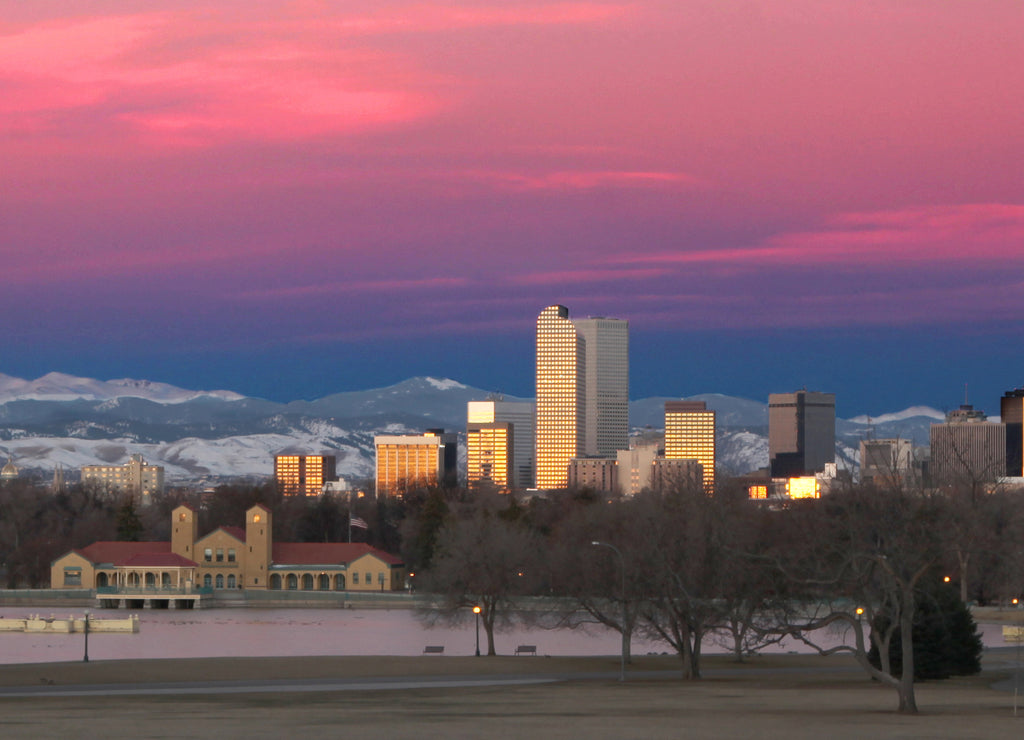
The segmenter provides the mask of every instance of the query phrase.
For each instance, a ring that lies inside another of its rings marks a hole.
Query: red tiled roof
[[[121,562],[115,562],[115,565],[125,567],[155,567],[159,568],[178,567],[193,568],[198,566],[197,563],[177,554],[168,552],[166,553],[137,553],[126,560]]]
[[[372,554],[387,564],[394,566],[402,565],[402,560],[365,543],[273,543],[272,562],[276,565],[292,565],[347,564],[367,554]]]
[[[99,541],[78,550],[80,554],[94,564],[108,563],[113,564],[119,564],[136,555],[142,554],[165,553],[170,553],[171,543],[166,541],[160,542],[141,542]]]

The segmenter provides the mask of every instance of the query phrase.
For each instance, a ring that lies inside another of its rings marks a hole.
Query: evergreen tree
[[[133,497],[128,496],[119,508],[117,512],[117,536],[119,541],[139,541],[144,528],[141,519],[138,515]]]
[[[936,577],[928,579],[918,597],[913,629],[915,680],[945,679],[951,676],[973,675],[981,671],[982,640],[973,617],[954,589]],[[900,633],[897,629],[890,644],[890,662],[895,675],[902,675],[902,645]],[[881,631],[888,627],[890,616],[879,615],[872,627]],[[868,658],[877,668],[880,664],[877,646],[872,646]]]

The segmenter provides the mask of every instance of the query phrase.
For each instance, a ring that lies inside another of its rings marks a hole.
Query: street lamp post
[[[89,662],[88,647],[89,625],[89,620],[90,614],[88,609],[86,609],[84,615],[84,653],[83,662]]]
[[[627,606],[625,596],[625,569],[624,558],[620,550],[612,544],[600,541],[592,541],[590,545],[607,547],[614,551],[619,560],[621,575],[620,598],[622,605],[621,630],[622,638],[620,669],[620,682],[625,682],[626,649],[628,636],[627,633]]]
[[[475,653],[476,657],[480,657],[481,653],[480,652],[480,619],[481,607],[477,605],[472,608],[475,615],[476,629],[476,649]]]

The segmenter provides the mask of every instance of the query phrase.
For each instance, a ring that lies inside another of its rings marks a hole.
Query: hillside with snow
[[[86,464],[121,464],[133,453],[141,453],[149,463],[164,466],[169,483],[271,476],[274,455],[283,451],[335,454],[340,477],[363,478],[373,475],[373,435],[381,433],[418,433],[430,427],[464,431],[467,402],[492,397],[491,393],[450,379],[414,378],[383,388],[338,393],[311,401],[276,402],[251,398],[229,391],[191,391],[160,383],[130,379],[103,381],[51,373],[32,382],[0,374],[0,458],[13,457],[20,468],[47,477],[58,465],[72,474]],[[723,471],[740,475],[768,465],[767,403],[717,394],[701,394],[685,400],[702,400],[717,413],[719,465]],[[898,437],[926,446],[931,424],[944,418],[940,411],[917,406],[896,412],[836,421],[837,459],[841,467],[856,468],[860,439]],[[631,401],[630,419],[635,432],[658,433],[664,424],[664,396]]]

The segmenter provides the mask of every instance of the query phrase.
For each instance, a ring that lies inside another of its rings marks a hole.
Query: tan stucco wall
[[[92,589],[95,584],[95,570],[93,566],[87,559],[75,552],[71,552],[57,559],[51,566],[51,575],[50,582],[51,588],[73,588]],[[81,569],[81,578],[79,585],[68,585],[65,581],[66,567],[77,567]]]

